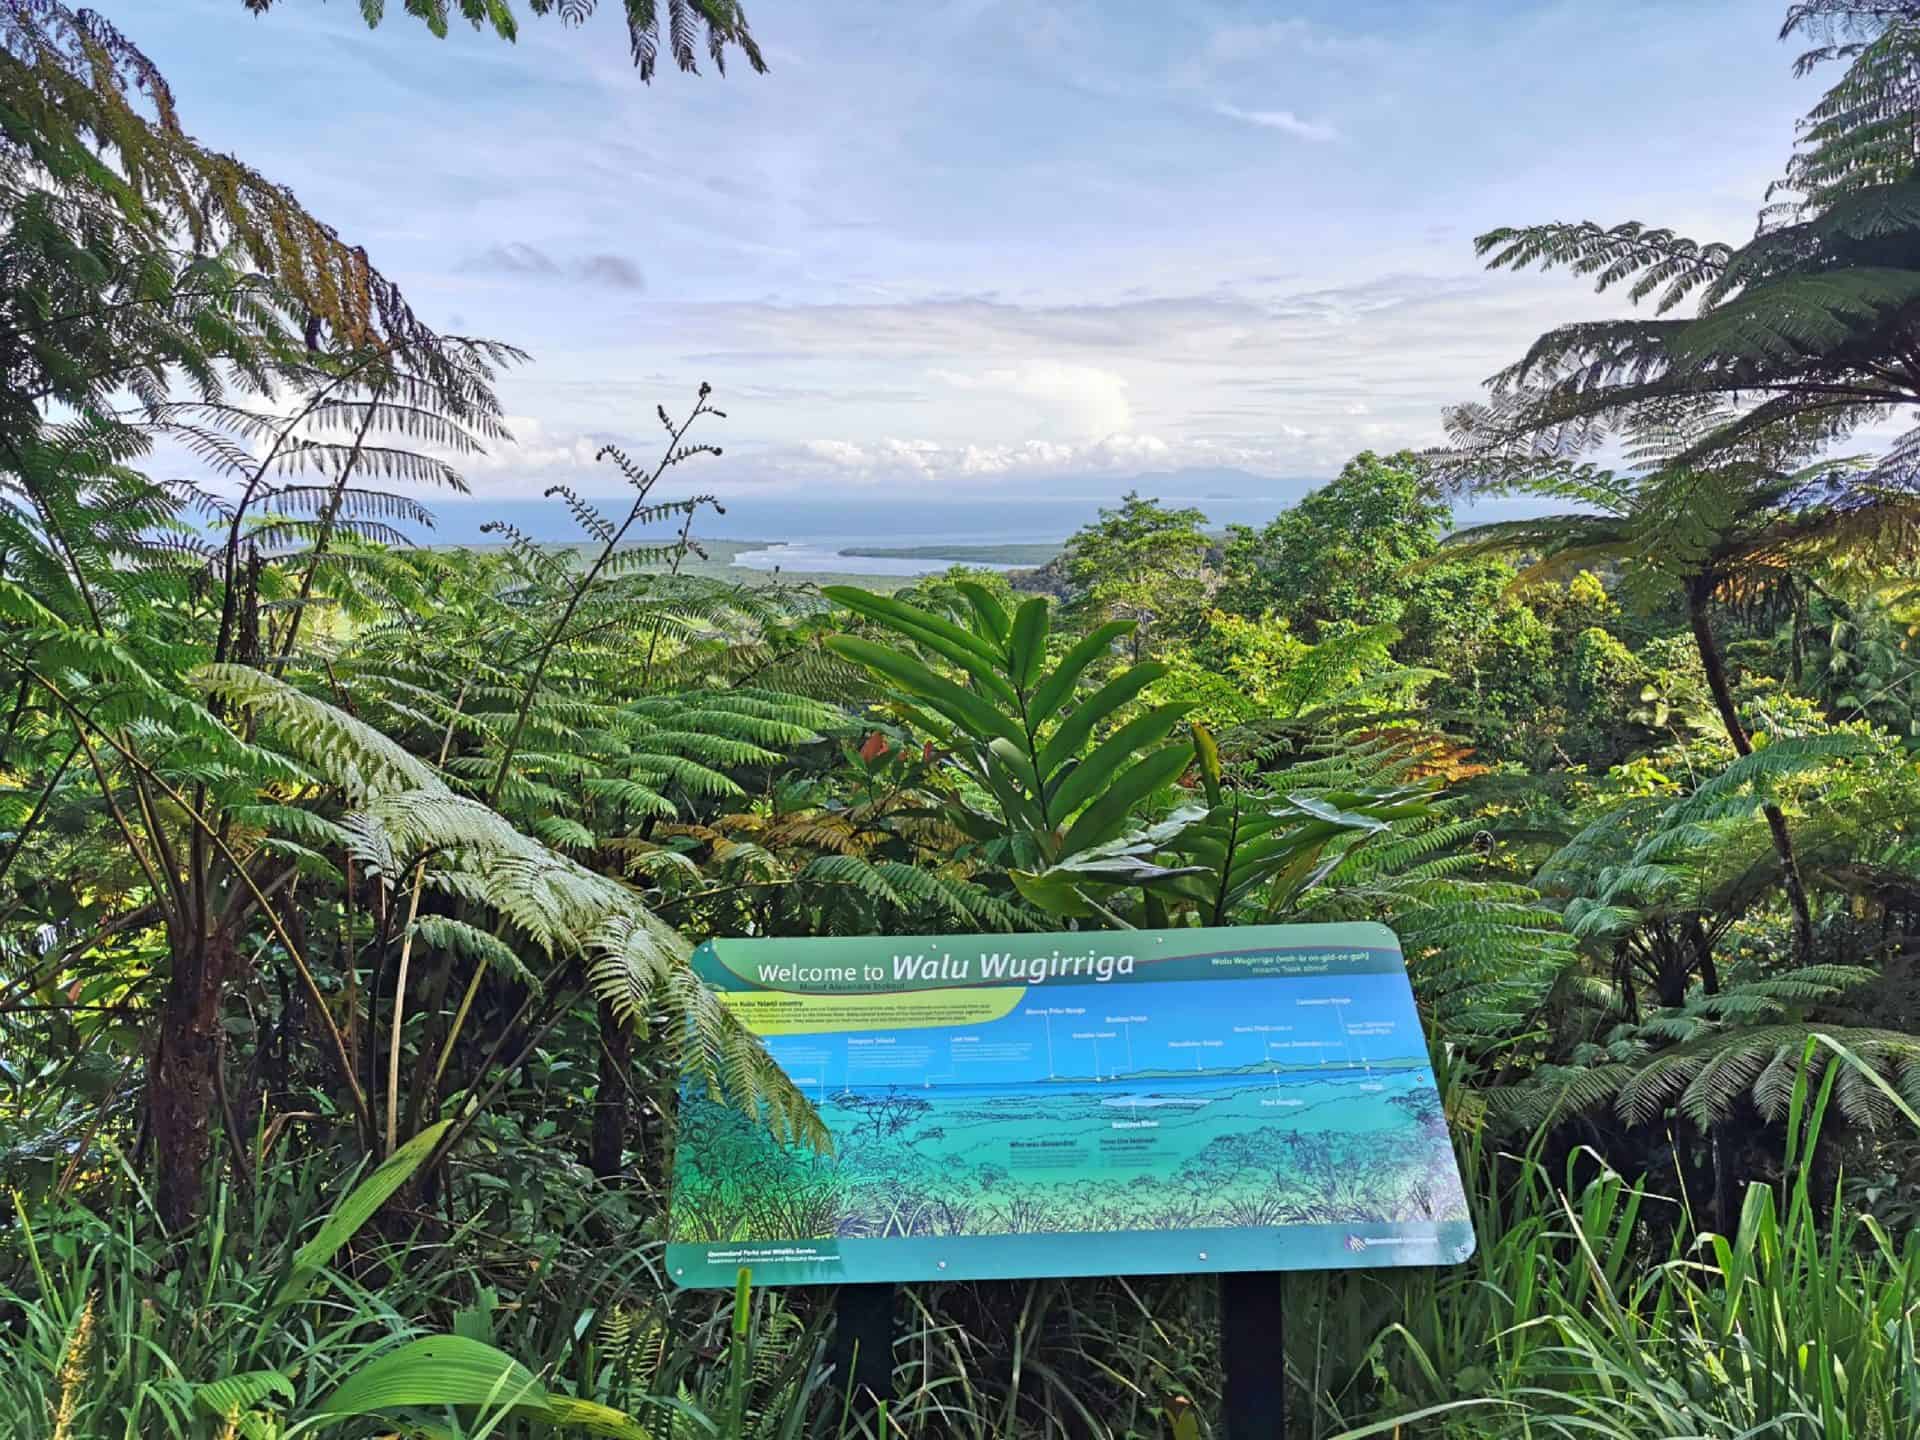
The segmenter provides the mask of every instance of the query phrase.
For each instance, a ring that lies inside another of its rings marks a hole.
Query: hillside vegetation
[[[1270,524],[1209,536],[1199,513],[1128,494],[1067,543],[1039,596],[965,568],[880,592],[797,577],[745,585],[693,549],[714,497],[681,498],[730,424],[705,383],[662,400],[657,451],[602,453],[619,502],[548,492],[569,547],[496,526],[487,548],[414,549],[399,534],[505,433],[498,377],[525,359],[507,343],[442,334],[350,238],[238,159],[206,150],[136,40],[56,0],[0,0],[0,1434],[56,1440],[334,1436],[1189,1437],[1220,1433],[1216,1287],[1183,1278],[919,1285],[899,1299],[890,1406],[855,1406],[829,1357],[829,1297],[801,1292],[678,1293],[662,1272],[667,1176],[683,1086],[711,1124],[817,1143],[820,1117],[688,967],[703,936],[829,936],[1380,920],[1403,940],[1442,1090],[1422,1122],[1451,1129],[1480,1248],[1454,1268],[1288,1276],[1284,1362],[1298,1436],[1903,1440],[1920,1421],[1920,489],[1920,432],[1855,454],[1847,444],[1920,405],[1920,17],[1907,6],[1808,0],[1787,22],[1826,82],[1758,231],[1739,245],[1691,240],[1640,222],[1503,228],[1478,242],[1491,265],[1560,269],[1639,303],[1633,318],[1551,330],[1451,415],[1444,451],[1363,455]],[[636,62],[760,57],[733,5],[628,5]],[[1451,532],[1459,497],[1544,496],[1564,515]],[[460,7],[510,34],[513,6]]]

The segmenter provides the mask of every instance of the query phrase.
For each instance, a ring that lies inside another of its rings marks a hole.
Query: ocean
[[[1062,541],[1097,517],[1102,505],[1117,506],[1119,495],[1104,499],[998,496],[992,500],[936,501],[893,499],[854,491],[837,498],[786,495],[723,497],[726,514],[702,510],[695,532],[711,539],[899,546]],[[486,540],[479,527],[491,520],[506,520],[539,540],[572,540],[580,535],[561,501],[442,499],[433,503],[436,527],[424,537],[441,544]],[[1209,525],[1262,524],[1294,502],[1311,481],[1289,486],[1278,483],[1272,496],[1219,498],[1163,494],[1158,498],[1169,507],[1193,506],[1204,511]],[[594,501],[609,514],[626,507],[621,495]]]
[[[924,557],[848,557],[841,552],[850,547],[914,547],[1060,543],[1119,501],[1119,494],[1101,499],[996,494],[993,499],[929,500],[850,491],[835,497],[783,493],[724,497],[725,514],[703,509],[695,524],[695,537],[712,542],[755,542],[732,559],[735,566],[794,574],[833,572],[909,576],[945,570],[948,561]],[[498,541],[481,528],[490,521],[504,521],[541,542],[575,542],[583,536],[560,500],[437,499],[434,528],[403,527],[417,542],[446,545]],[[1319,482],[1276,480],[1267,495],[1181,494],[1149,489],[1165,506],[1201,509],[1209,528],[1265,524]],[[1544,513],[1540,502],[1506,500],[1456,509],[1461,524]],[[608,515],[624,513],[625,499],[614,495],[594,502]]]

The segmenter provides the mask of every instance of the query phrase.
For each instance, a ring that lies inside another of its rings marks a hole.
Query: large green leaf
[[[956,582],[957,587],[967,599],[982,626],[998,645],[1005,646],[1010,638],[1011,629],[1009,618],[995,595],[984,585],[977,581],[963,580]]]
[[[551,1424],[620,1440],[651,1440],[650,1432],[623,1412],[603,1404],[550,1393],[546,1405],[546,1413],[541,1417]]]
[[[1143,662],[1115,677],[1080,703],[1043,746],[1038,759],[1038,770],[1042,777],[1050,777],[1061,764],[1078,753],[1098,725],[1112,716],[1150,683],[1165,673],[1166,667],[1156,662]]]
[[[1068,856],[1112,838],[1125,824],[1134,806],[1181,774],[1193,760],[1191,744],[1173,744],[1151,753],[1113,780],[1106,790],[1073,823],[1063,841],[1062,854]]]
[[[1192,703],[1182,702],[1157,707],[1134,718],[1103,742],[1072,771],[1068,773],[1048,802],[1049,813],[1065,818],[1092,797],[1116,772],[1121,764],[1136,752],[1157,744],[1169,735],[1182,718],[1194,708]]]
[[[855,586],[824,586],[821,593],[842,606],[897,631],[917,630],[938,636],[947,643],[969,650],[979,659],[998,664],[1005,659],[990,643],[960,625],[891,596],[881,595]]]
[[[591,1402],[550,1395],[533,1371],[496,1347],[457,1334],[414,1339],[374,1358],[350,1374],[314,1411],[333,1421],[415,1407],[466,1406],[511,1410],[549,1424],[580,1428],[626,1440],[648,1440],[648,1432],[622,1412]]]
[[[935,738],[945,748],[953,748],[965,734],[957,732],[952,722],[938,718],[924,709],[915,706],[902,699],[895,699],[885,707],[897,720]]]
[[[290,1406],[296,1399],[295,1387],[286,1375],[276,1370],[257,1370],[229,1375],[217,1381],[193,1387],[195,1400],[203,1407],[231,1424],[235,1431],[249,1440],[269,1440],[281,1432],[280,1420],[276,1412],[255,1410],[262,1401],[277,1396]]]
[[[396,1150],[342,1200],[317,1231],[295,1254],[292,1271],[275,1297],[275,1307],[297,1297],[316,1274],[329,1263],[336,1252],[407,1182],[436,1146],[453,1121],[447,1119],[425,1129]]]
[[[1007,657],[997,640],[984,638],[942,617],[889,596],[877,595],[855,587],[827,587],[825,592],[855,611],[934,651],[963,669],[995,697],[1010,705],[1016,703],[1013,691],[1002,675]]]
[[[999,735],[1024,746],[1026,737],[1013,719],[971,691],[930,671],[919,660],[869,640],[851,636],[834,636],[828,639],[828,651],[869,669],[916,695],[982,745]]]
[[[1020,747],[1005,739],[997,739],[985,750],[979,753],[981,777],[999,802],[1005,816],[1037,832],[1047,830],[1046,821],[1036,802],[1028,793],[1031,783],[1031,760]]]
[[[1014,618],[1008,645],[1009,664],[1015,686],[1022,693],[1029,691],[1035,683],[1045,658],[1049,616],[1049,602],[1043,597],[1035,597],[1022,604]]]
[[[1055,869],[1037,873],[1015,869],[1008,873],[1020,895],[1038,909],[1049,914],[1080,918],[1096,915],[1098,911],[1079,890],[1076,876]]]
[[[982,698],[938,675],[903,653],[856,637],[840,636],[828,638],[826,646],[840,656],[879,674],[920,698],[982,744],[997,735],[1024,746],[1026,737],[1016,722]]]
[[[344,1418],[415,1406],[462,1405],[506,1406],[519,1404],[543,1407],[548,1399],[545,1387],[529,1368],[495,1347],[460,1335],[443,1335],[418,1338],[378,1355],[356,1369],[314,1408],[316,1414]]]
[[[1261,864],[1248,866],[1244,873],[1236,866],[1228,897],[1229,911],[1264,886],[1267,891],[1261,916],[1262,923],[1282,914],[1293,901],[1319,881],[1341,857],[1340,853],[1326,854],[1327,835],[1320,835],[1276,854]]]
[[[1010,707],[1018,705],[1018,699],[1012,687],[1002,675],[1005,662],[1003,656],[981,656],[977,647],[962,645],[947,638],[943,633],[925,629],[903,621],[890,627],[898,634],[933,651],[963,670],[982,692]]]
[[[1080,676],[1091,662],[1108,651],[1116,639],[1134,629],[1134,622],[1114,621],[1099,626],[1076,643],[1035,691],[1028,708],[1028,721],[1036,728],[1052,719],[1070,697]]]
[[[1328,797],[1323,799],[1304,794],[1292,794],[1287,798],[1293,806],[1319,819],[1342,827],[1380,831],[1389,828],[1386,821],[1372,814],[1343,809],[1337,802],[1350,797]]]
[[[1211,873],[1202,866],[1165,866],[1154,857],[1206,819],[1207,810],[1199,806],[1183,806],[1147,827],[1074,854],[1039,873],[1016,870],[1010,874],[1018,891],[1033,904],[1050,913],[1073,916],[1098,915],[1090,891],[1136,886],[1203,898],[1212,892],[1200,880]]]
[[[1223,803],[1221,755],[1217,741],[1208,728],[1196,722],[1192,727],[1196,756],[1209,804],[1217,808]]]

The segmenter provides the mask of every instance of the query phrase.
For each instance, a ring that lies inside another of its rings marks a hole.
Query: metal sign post
[[[890,1284],[856,1284],[841,1286],[835,1294],[835,1329],[829,1355],[836,1381],[843,1388],[851,1386],[850,1398],[856,1410],[871,1411],[880,1402],[893,1400],[893,1312],[898,1286]]]
[[[1244,1272],[1220,1276],[1220,1347],[1224,1384],[1222,1415],[1228,1440],[1286,1440],[1286,1392],[1281,1275],[1264,1272]]]

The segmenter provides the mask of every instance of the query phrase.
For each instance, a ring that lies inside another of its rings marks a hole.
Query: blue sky
[[[728,453],[687,478],[726,494],[752,534],[752,503],[1006,502],[1036,495],[1114,497],[1141,472],[1235,470],[1240,491],[1330,474],[1353,451],[1435,443],[1443,404],[1463,399],[1546,325],[1618,310],[1579,279],[1485,274],[1471,255],[1471,236],[1493,225],[1551,219],[1648,220],[1703,238],[1742,239],[1819,85],[1791,79],[1778,2],[1148,4],[1005,0],[902,4],[761,1],[749,8],[772,73],[637,78],[626,61],[615,0],[581,32],[529,19],[516,46],[460,28],[443,42],[401,15],[369,33],[351,0],[283,0],[263,19],[230,0],[104,0],[100,7],[162,64],[190,131],[294,187],[308,206],[368,249],[433,324],[521,344],[535,357],[502,388],[519,442],[469,469],[481,496],[528,498],[556,480],[611,494],[619,482],[591,456],[609,438],[652,449],[657,401],[678,409],[704,378],[731,416],[714,436]]]

